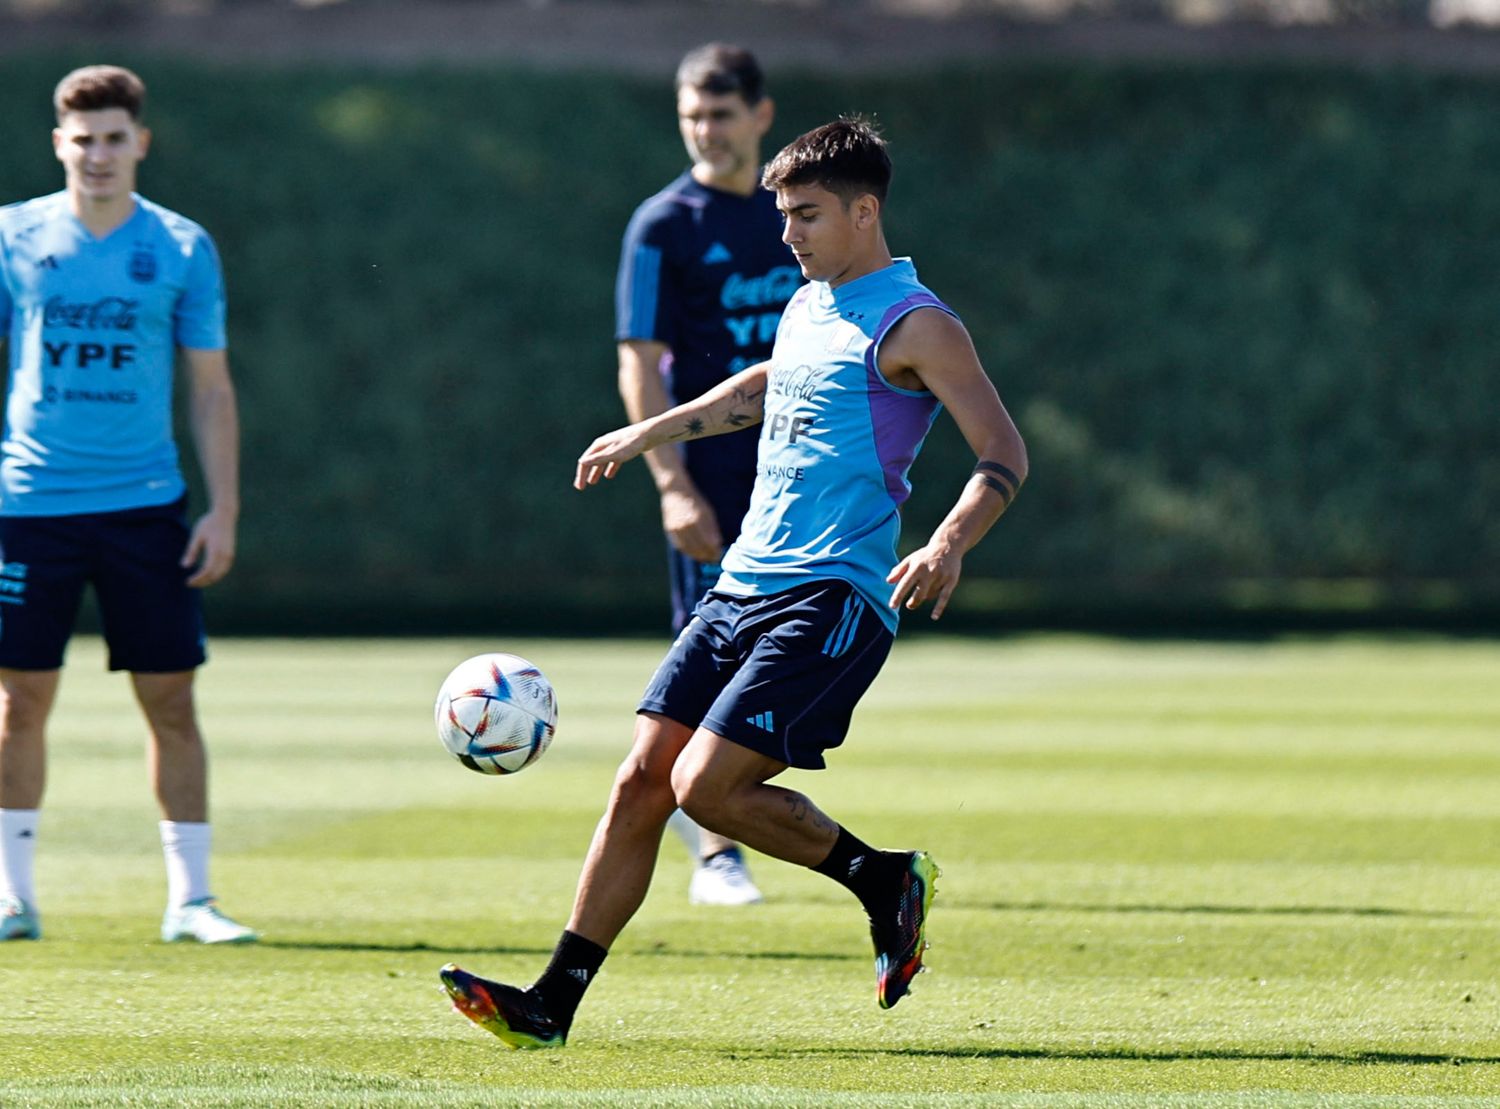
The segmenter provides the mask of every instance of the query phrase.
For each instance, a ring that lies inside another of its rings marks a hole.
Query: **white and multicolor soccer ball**
[[[532,764],[544,753],[552,740],[557,720],[556,696],[550,682],[534,664],[513,654],[493,653],[476,656],[459,664],[444,681],[436,698],[435,717],[439,739],[448,752],[470,770],[495,775],[515,773]]]

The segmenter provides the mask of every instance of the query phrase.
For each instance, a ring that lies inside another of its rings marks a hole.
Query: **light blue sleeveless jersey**
[[[8,338],[9,373],[4,437],[0,444],[0,516],[72,515],[171,503],[186,490],[172,433],[172,401],[176,347],[219,350],[225,346],[223,285],[217,253],[207,233],[194,222],[138,196],[133,216],[104,239],[96,239],[72,213],[66,192],[0,208],[0,337]]]
[[[726,553],[716,590],[736,596],[767,596],[810,580],[831,578],[849,581],[893,631],[899,617],[887,604],[893,587],[884,580],[896,563],[901,505],[911,492],[907,474],[941,406],[930,393],[894,388],[875,365],[879,344],[891,327],[912,310],[930,306],[953,313],[920,283],[910,259],[898,259],[890,266],[833,289],[823,282],[806,285],[787,306],[777,333],[768,380],[754,491],[739,537]]]

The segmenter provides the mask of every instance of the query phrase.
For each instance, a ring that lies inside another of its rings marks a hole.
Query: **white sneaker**
[[[161,937],[164,942],[190,940],[206,944],[244,944],[256,942],[259,938],[256,932],[223,914],[212,897],[187,903],[179,908],[169,908],[164,916],[161,929]]]
[[[743,905],[763,902],[763,896],[751,879],[738,850],[731,849],[719,853],[704,861],[695,869],[690,883],[689,900],[692,905]]]
[[[0,942],[14,940],[39,940],[42,934],[40,922],[40,914],[31,906],[17,897],[7,896],[0,899]]]

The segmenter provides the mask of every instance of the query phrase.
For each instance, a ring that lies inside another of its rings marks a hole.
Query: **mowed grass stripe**
[[[653,891],[591,993],[566,1052],[537,1056],[509,1053],[446,1009],[434,972],[449,957],[494,976],[527,980],[540,969],[566,915],[581,856],[630,733],[632,705],[665,645],[651,642],[222,641],[203,677],[201,703],[214,754],[217,889],[228,906],[267,933],[262,948],[219,952],[153,942],[163,885],[135,714],[123,679],[101,673],[98,643],[76,643],[58,711],[40,861],[47,941],[0,947],[0,1104],[145,1104],[1160,1105],[1465,1104],[1500,1091],[1500,756],[1483,732],[1500,714],[1494,644],[1404,638],[1192,644],[1064,637],[902,640],[827,774],[788,776],[872,841],[928,846],[944,865],[930,964],[911,999],[887,1014],[875,1008],[866,930],[852,898],[815,874],[752,856],[769,904],[733,913],[687,906],[688,859],[669,837]],[[563,727],[544,762],[511,780],[467,773],[438,749],[429,717],[436,684],[458,659],[495,646],[538,660],[559,687]]]

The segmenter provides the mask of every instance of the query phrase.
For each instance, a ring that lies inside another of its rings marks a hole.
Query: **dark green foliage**
[[[888,223],[890,241],[961,314],[1029,444],[1034,475],[1010,517],[967,561],[967,574],[1028,588],[1048,608],[1081,596],[1212,604],[1286,602],[1292,582],[1365,579],[1373,605],[1491,601],[1497,593],[1500,377],[1492,370],[1500,227],[1500,85],[1481,79],[1287,69],[1030,68],[844,79],[778,74],[776,143],[846,110],[876,115],[891,141],[897,169]],[[682,167],[667,81],[511,72],[253,71],[145,62],[156,142],[142,191],[206,224],[221,245],[230,282],[232,343],[246,425],[243,560],[219,605],[287,627],[295,611],[355,614],[379,624],[462,608],[484,620],[608,609],[648,620],[665,606],[661,544],[644,467],[584,496],[568,488],[577,452],[621,417],[613,383],[612,288],[619,236],[633,206]],[[59,187],[47,142],[50,88],[70,59],[8,60],[0,102],[0,198],[17,199]],[[914,546],[948,510],[973,461],[950,422],[942,421],[916,471],[906,539]]]

